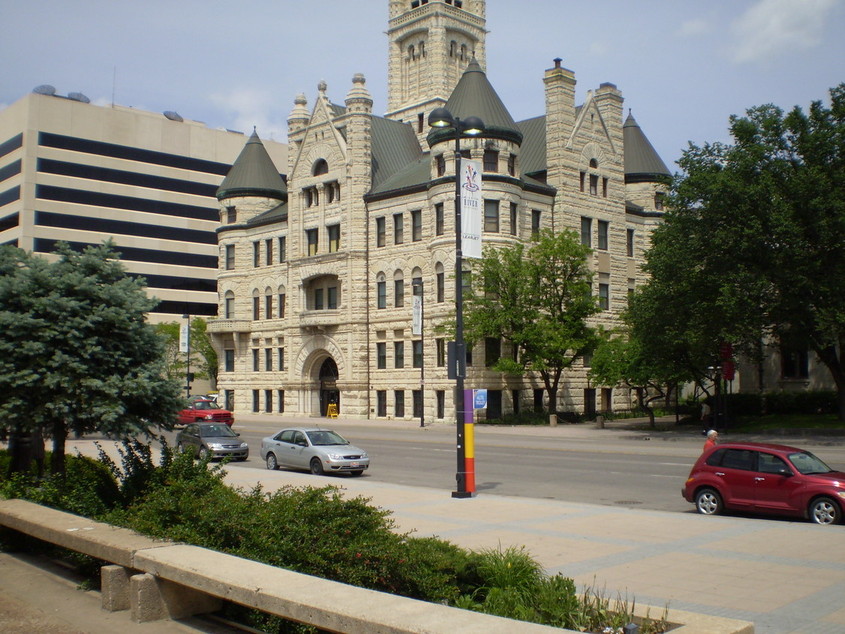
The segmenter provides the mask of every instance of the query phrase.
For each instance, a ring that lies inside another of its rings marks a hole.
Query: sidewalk
[[[560,572],[582,584],[596,586],[610,596],[620,595],[641,604],[653,605],[754,622],[758,634],[811,633],[845,633],[845,555],[843,526],[823,527],[800,522],[734,517],[703,517],[693,513],[675,513],[482,494],[470,499],[454,499],[448,491],[375,482],[365,477],[317,477],[298,472],[235,468],[228,470],[227,481],[246,490],[260,482],[267,491],[286,486],[335,485],[348,495],[368,497],[375,505],[391,511],[398,529],[419,536],[436,536],[471,549],[523,546],[551,573]],[[538,428],[530,432],[541,437],[551,432],[585,439],[598,434],[596,428],[580,425],[560,429]],[[93,439],[69,441],[68,450],[96,456]],[[621,439],[642,436],[643,431],[620,429],[598,431]],[[370,421],[372,425],[409,426],[416,423]],[[0,602],[0,630],[3,626],[4,604]],[[0,559],[0,578],[9,570]],[[94,628],[80,631],[102,632],[110,629]],[[496,433],[515,433],[504,427]]]

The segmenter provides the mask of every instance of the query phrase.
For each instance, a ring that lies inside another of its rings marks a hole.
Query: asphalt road
[[[600,504],[623,507],[692,513],[692,506],[682,499],[680,491],[693,463],[700,453],[703,439],[694,432],[678,433],[620,432],[605,430],[574,436],[563,429],[559,436],[529,428],[501,428],[476,425],[476,480],[478,493]],[[425,427],[380,425],[315,419],[309,425],[322,424],[336,429],[354,444],[361,446],[371,455],[371,467],[362,477],[377,481],[454,490],[457,465],[455,426],[443,425]],[[243,463],[230,463],[232,468],[265,469],[259,453],[261,438],[298,423],[239,417],[235,429],[250,446],[250,459]],[[841,444],[792,441],[788,442],[811,449],[835,468],[845,469],[845,447]],[[334,476],[339,481],[348,476]]]

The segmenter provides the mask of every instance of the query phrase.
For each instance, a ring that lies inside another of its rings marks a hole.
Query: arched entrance
[[[337,413],[340,411],[340,394],[337,388],[338,369],[334,360],[330,357],[324,360],[320,368],[319,375],[320,388],[319,397],[320,416],[326,416],[327,410],[329,404],[335,404]]]

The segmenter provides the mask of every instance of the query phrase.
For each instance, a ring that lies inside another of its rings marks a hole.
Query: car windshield
[[[337,433],[330,430],[321,430],[319,431],[311,431],[307,432],[308,437],[312,445],[317,446],[344,445],[350,444],[341,436]]]
[[[196,401],[193,406],[195,408],[193,409],[202,410],[221,409],[215,402],[209,401],[199,400],[201,401]]]
[[[807,452],[797,452],[789,454],[789,458],[792,463],[799,472],[804,475],[826,473],[833,470],[821,460],[811,453]]]
[[[203,437],[235,437],[237,434],[230,429],[227,425],[200,425],[200,435]]]

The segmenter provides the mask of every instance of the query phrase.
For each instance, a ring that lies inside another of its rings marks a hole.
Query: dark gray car
[[[249,448],[247,443],[240,440],[239,435],[235,432],[225,423],[193,423],[188,425],[177,434],[176,440],[177,450],[192,452],[194,456],[204,457],[210,455],[213,459],[229,457],[241,461],[247,460],[249,453]]]

